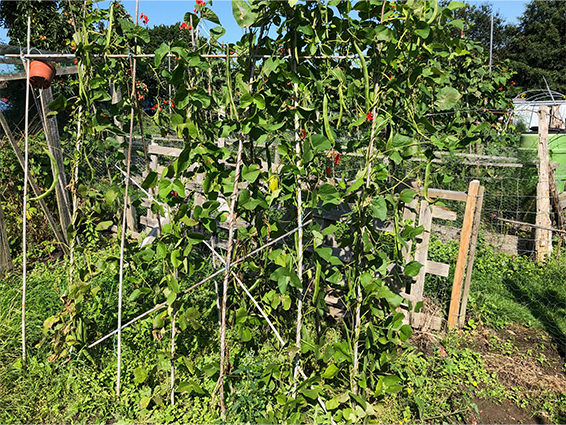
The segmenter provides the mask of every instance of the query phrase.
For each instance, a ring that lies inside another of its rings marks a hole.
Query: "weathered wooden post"
[[[48,106],[53,100],[51,87],[40,91],[41,102],[43,111],[43,121],[46,138],[51,155],[55,158],[59,172],[58,177],[58,181],[56,187],[56,196],[62,233],[67,239],[67,230],[72,221],[71,216],[71,208],[66,188],[67,183],[62,151],[56,118],[48,115],[50,111]],[[52,170],[55,179],[55,170],[52,163]]]
[[[472,232],[465,278],[461,303],[460,308],[460,314],[458,318],[458,325],[461,329],[465,325],[465,321],[467,306],[474,263],[480,224],[481,224],[481,215],[483,204],[484,190],[485,190],[484,186],[480,186],[478,193],[476,205],[473,222]]]
[[[0,278],[4,276],[4,274],[13,270],[13,264],[10,252],[7,234],[5,226],[3,210],[0,203]]]
[[[548,146],[548,107],[543,105],[539,110],[539,126],[538,133],[539,137],[538,146],[538,156],[539,160],[538,173],[537,196],[537,209],[535,235],[535,249],[537,261],[544,262],[547,257],[552,251],[552,233],[551,229],[550,210],[550,199],[549,186],[550,170]]]
[[[474,180],[470,183],[467,198],[464,219],[461,233],[459,249],[455,271],[448,317],[448,326],[452,328],[456,327],[458,323],[458,319],[460,311],[460,302],[462,291],[462,284],[469,250],[476,205],[480,184],[478,180]]]
[[[51,228],[54,233],[56,238],[60,244],[61,249],[67,254],[69,253],[66,238],[59,229],[53,216],[49,210],[44,200],[45,199],[38,199],[39,204],[49,223]],[[20,164],[23,170],[24,166],[24,157],[16,141],[2,112],[0,110],[0,123]],[[41,190],[32,175],[28,175],[28,181],[36,197],[41,196]]]

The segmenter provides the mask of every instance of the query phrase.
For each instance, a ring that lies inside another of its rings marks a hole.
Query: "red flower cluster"
[[[148,21],[149,21],[149,18],[143,13],[141,13],[140,18],[145,25],[147,25]]]
[[[300,132],[302,140],[304,140],[306,137],[306,131],[305,129],[301,129]]]
[[[185,29],[191,30],[192,29],[192,25],[188,25],[186,24],[188,23],[184,22],[178,27],[182,30],[186,30]]]
[[[200,6],[204,6],[206,4],[204,0],[196,0],[196,4]]]
[[[331,171],[330,167],[326,167],[326,171],[325,169],[326,174],[331,175]]]
[[[334,156],[334,164],[338,165],[340,162],[341,158],[341,154],[336,152],[333,152]]]
[[[366,115],[366,117],[368,121],[372,121],[374,118],[373,114],[370,112],[369,111]]]

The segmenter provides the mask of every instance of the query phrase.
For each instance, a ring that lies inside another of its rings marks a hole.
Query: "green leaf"
[[[142,188],[147,189],[149,189],[155,187],[158,182],[158,176],[157,172],[153,171],[147,175],[142,184]]]
[[[413,331],[410,325],[403,325],[400,330],[399,332],[399,336],[402,342],[404,342],[408,340],[412,335]]]
[[[215,39],[218,39],[223,36],[226,32],[226,31],[223,27],[219,26],[217,26],[210,29],[211,36]]]
[[[250,329],[246,326],[242,326],[241,331],[240,337],[243,342],[248,342],[252,339],[252,335]]]
[[[97,231],[102,231],[106,230],[112,226],[113,222],[111,221],[109,221],[99,222],[95,229]]]
[[[416,194],[416,192],[412,190],[408,189],[404,189],[401,193],[399,199],[403,202],[407,204],[411,202],[414,198]]]
[[[453,11],[454,10],[465,7],[465,3],[457,1],[451,1],[448,5],[447,7],[448,9]]]
[[[335,397],[331,399],[327,401],[326,401],[325,405],[328,410],[332,410],[338,408],[340,404],[337,397]]]
[[[446,110],[454,108],[458,102],[462,95],[455,89],[451,87],[444,87],[438,92],[435,103],[440,110]]]
[[[332,248],[328,247],[317,247],[319,248],[315,248],[315,252],[324,260],[327,262],[330,262],[332,255]]]
[[[146,369],[142,367],[139,367],[134,370],[134,380],[139,384],[144,383],[148,376],[148,373]]]
[[[313,152],[316,153],[331,149],[332,147],[330,140],[328,138],[321,134],[314,134],[311,136],[311,140],[313,148]]]
[[[205,7],[201,12],[201,18],[212,22],[218,25],[220,25],[220,21],[218,17],[212,10],[207,7]]]
[[[51,111],[56,113],[61,111],[65,109],[67,106],[67,100],[64,96],[60,95],[55,99],[55,100],[48,105],[48,107]]]
[[[301,388],[301,393],[306,397],[312,400],[316,400],[319,394],[319,391],[315,389],[313,389],[303,388],[302,390]]]
[[[232,7],[233,15],[236,21],[240,27],[250,27],[257,21],[258,15],[252,11],[250,7],[246,1],[240,0],[232,0]]]
[[[322,375],[323,378],[327,379],[331,379],[335,376],[339,369],[338,368],[335,364],[330,364]]]
[[[404,271],[405,276],[413,277],[417,276],[423,266],[422,264],[414,260],[413,260],[405,266]]]
[[[143,397],[142,397],[139,403],[139,407],[142,409],[146,409],[151,401],[151,398],[146,396],[145,396]]]
[[[172,185],[170,181],[166,179],[163,179],[159,181],[158,189],[158,193],[160,197],[164,198],[168,197],[172,189]]]
[[[251,164],[253,165],[243,167],[242,174],[243,179],[248,181],[252,183],[256,181],[261,172],[261,170],[257,164]]]
[[[167,44],[163,43],[162,43],[160,47],[155,51],[155,58],[154,56],[155,67],[159,67],[164,57],[168,54],[169,50],[169,46]]]
[[[153,329],[159,329],[163,327],[164,325],[164,319],[158,315],[159,316],[155,316],[152,322]]]
[[[180,198],[185,198],[185,187],[183,183],[178,179],[175,179],[172,186],[173,186],[173,190],[177,193]]]
[[[184,381],[184,382],[179,383],[176,392],[181,393],[186,391],[191,392],[192,392],[193,388],[193,386],[191,382]]]
[[[240,99],[240,104],[241,108],[245,108],[251,105],[253,101],[253,100],[252,96],[248,93],[246,93],[242,95]]]
[[[376,199],[372,199],[371,204],[372,211],[375,217],[380,220],[385,220],[387,217],[387,203],[385,199],[386,198],[380,197]]]
[[[177,269],[182,262],[182,255],[180,251],[181,250],[174,250],[171,254],[171,262],[174,268]]]
[[[257,108],[261,110],[265,109],[266,104],[265,101],[265,97],[261,94],[254,94],[253,97],[253,102],[256,106]]]
[[[417,24],[417,28],[414,32],[423,39],[429,38],[428,37],[430,33],[430,29],[429,25],[425,22],[420,20]]]

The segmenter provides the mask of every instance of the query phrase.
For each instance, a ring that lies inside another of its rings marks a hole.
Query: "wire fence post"
[[[550,165],[549,163],[548,140],[548,106],[542,105],[539,110],[538,147],[538,154],[539,162],[538,173],[537,196],[536,202],[537,206],[536,225],[540,227],[535,228],[535,248],[537,261],[544,262],[548,256],[552,251],[552,231],[543,228],[541,227],[551,228],[550,213],[549,172]]]
[[[23,262],[22,300],[22,316],[21,321],[22,349],[22,362],[26,363],[26,301],[27,279],[27,196],[28,186],[29,164],[29,60],[25,60],[26,83],[25,118],[25,140],[24,179],[23,212],[22,235],[23,239],[22,243],[23,247]],[[27,52],[29,55],[30,46],[31,16],[28,16],[27,29]]]

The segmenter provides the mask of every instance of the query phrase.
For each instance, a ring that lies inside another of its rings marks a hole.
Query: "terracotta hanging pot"
[[[56,73],[55,67],[50,63],[39,60],[34,60],[30,62],[29,75],[29,80],[33,87],[44,89],[49,88]]]

